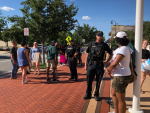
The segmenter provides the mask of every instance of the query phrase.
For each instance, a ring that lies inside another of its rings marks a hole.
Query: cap
[[[69,39],[69,42],[73,42],[72,38],[70,41]]]
[[[56,41],[54,40],[52,41],[50,42],[52,43],[56,43]]]
[[[98,35],[102,35],[103,37],[103,32],[102,31],[98,31],[97,34]]]
[[[119,32],[118,32],[114,38],[118,37],[119,38],[123,38],[124,36],[128,36],[127,35],[125,32],[121,31]]]

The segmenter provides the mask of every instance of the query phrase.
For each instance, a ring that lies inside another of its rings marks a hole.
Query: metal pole
[[[64,32],[64,46],[65,44],[65,30]]]
[[[27,35],[26,38],[26,48],[28,43],[27,42]]]
[[[140,86],[141,80],[140,82],[141,78],[141,62],[142,50],[141,46],[142,48],[142,43],[143,27],[143,12],[144,4],[144,0],[136,0],[136,17],[135,32],[135,50],[136,48],[135,55],[136,53],[135,59],[135,63],[136,67],[135,70],[137,73],[138,74],[137,79],[133,84],[133,97],[132,108],[129,108],[129,112],[132,113],[145,113],[141,110],[140,109]]]

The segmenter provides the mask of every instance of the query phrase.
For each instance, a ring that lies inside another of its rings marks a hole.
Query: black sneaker
[[[70,77],[69,80],[73,80],[75,79]]]
[[[55,79],[51,82],[59,82],[59,80]]]
[[[114,105],[110,105],[110,107],[114,109]]]
[[[106,100],[104,101],[110,105],[113,105],[113,100],[111,99],[110,100]]]
[[[99,96],[95,96],[95,100],[97,101],[101,101],[101,98]]]
[[[91,96],[90,95],[86,95],[82,98],[85,99],[91,99]]]
[[[78,79],[75,79],[75,81],[78,81]]]
[[[47,81],[48,82],[52,81],[48,78]]]

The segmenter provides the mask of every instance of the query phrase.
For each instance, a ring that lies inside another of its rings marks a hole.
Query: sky
[[[135,25],[136,4],[136,0],[65,0],[67,5],[69,5],[74,2],[74,6],[78,6],[79,9],[77,14],[74,18],[78,20],[78,21],[81,26],[84,24],[89,24],[92,28],[93,26],[99,30],[100,30],[104,32],[104,36],[105,36],[107,40],[109,38],[108,34],[111,30],[111,20],[113,20],[120,25]],[[19,9],[23,7],[20,3],[25,0],[0,0],[0,9],[2,12],[3,16],[11,16],[15,15],[22,16],[22,12]],[[150,0],[144,0],[144,15],[143,20],[146,21],[150,21]],[[11,25],[7,26],[10,27]],[[113,24],[115,24],[114,22]]]

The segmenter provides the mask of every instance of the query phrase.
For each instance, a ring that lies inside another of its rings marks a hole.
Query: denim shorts
[[[128,81],[131,79],[131,75],[129,76],[114,76],[113,79],[112,88],[114,88],[115,92],[120,93],[125,93],[125,90],[128,85]]]

